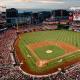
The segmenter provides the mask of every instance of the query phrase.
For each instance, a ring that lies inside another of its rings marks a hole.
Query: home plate
[[[58,62],[59,62],[59,63],[63,61],[61,58]]]
[[[52,53],[54,51],[50,50],[47,50],[46,53]]]
[[[28,54],[27,57],[30,58],[32,57]]]

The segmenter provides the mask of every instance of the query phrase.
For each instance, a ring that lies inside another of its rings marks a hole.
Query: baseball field
[[[45,31],[33,32],[20,34],[17,39],[15,43],[15,47],[17,56],[21,64],[21,66],[22,70],[28,73],[35,74],[47,74],[52,73],[58,70],[58,69],[62,69],[67,68],[67,66],[73,65],[72,64],[77,62],[80,61],[80,33],[78,32],[69,31],[65,30],[54,30],[52,31]]]

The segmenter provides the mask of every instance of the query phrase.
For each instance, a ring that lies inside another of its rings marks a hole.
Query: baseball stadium
[[[16,53],[18,58],[21,63],[21,66],[20,66],[23,71],[31,74],[41,75],[45,74],[44,75],[50,74],[58,70],[64,69],[66,67],[71,65],[76,62],[80,60],[80,33],[66,30],[55,30],[49,31],[51,30],[47,30],[45,31],[41,31],[26,33],[19,34],[18,37],[15,42],[15,46],[14,46],[16,50]]]
[[[45,10],[44,11],[42,10],[37,11],[34,10],[30,12],[27,10],[26,10],[21,13],[18,9],[14,8],[10,8],[5,10],[7,11],[0,14],[0,80],[80,80],[80,9],[77,11],[73,9],[74,10],[59,9],[55,10],[55,9],[49,11]]]

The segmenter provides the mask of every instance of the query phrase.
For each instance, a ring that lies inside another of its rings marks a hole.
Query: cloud
[[[56,0],[58,1],[54,0],[55,1],[51,0],[15,0],[15,2],[29,2],[36,3],[49,4],[54,4],[52,3],[57,4],[61,4],[65,2],[61,1]]]
[[[47,0],[43,0],[41,1],[37,1],[35,2],[46,4],[61,4],[65,2],[61,1],[57,1]]]
[[[0,0],[0,5],[2,6],[6,6],[8,8],[14,7],[15,8],[47,8],[45,9],[50,8],[50,9],[53,8],[51,9],[56,8],[67,8],[76,6],[80,6],[80,0]]]
[[[32,0],[14,0],[17,2],[32,2]]]

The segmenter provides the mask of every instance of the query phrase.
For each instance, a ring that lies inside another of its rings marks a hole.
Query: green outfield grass
[[[32,55],[31,55],[30,51],[26,48],[26,44],[27,45],[31,43],[39,42],[44,41],[57,41],[67,43],[77,47],[78,48],[80,48],[80,33],[71,31],[63,30],[56,30],[52,31],[43,31],[37,32],[25,33],[21,36],[21,40],[19,41],[19,45],[18,45],[21,51],[21,52],[25,59],[27,59],[26,63],[28,63],[29,67],[34,71],[39,72],[37,73],[41,72],[46,71],[51,68],[53,68],[57,66],[66,62],[66,61],[70,61],[75,59],[80,58],[80,53],[79,51],[71,55],[69,55],[63,58],[63,61],[61,63],[57,62],[61,59],[57,59],[49,63],[48,64],[47,66],[40,68],[35,65],[35,61],[36,61],[35,57]],[[64,54],[64,50],[59,48],[60,47],[54,46],[45,46],[47,47],[38,48],[35,50],[36,54],[42,59],[48,59],[52,58],[57,57]],[[44,52],[48,49],[54,50],[53,51],[53,53],[51,54],[47,54]],[[30,55],[31,57],[32,58],[28,58],[27,55]]]

